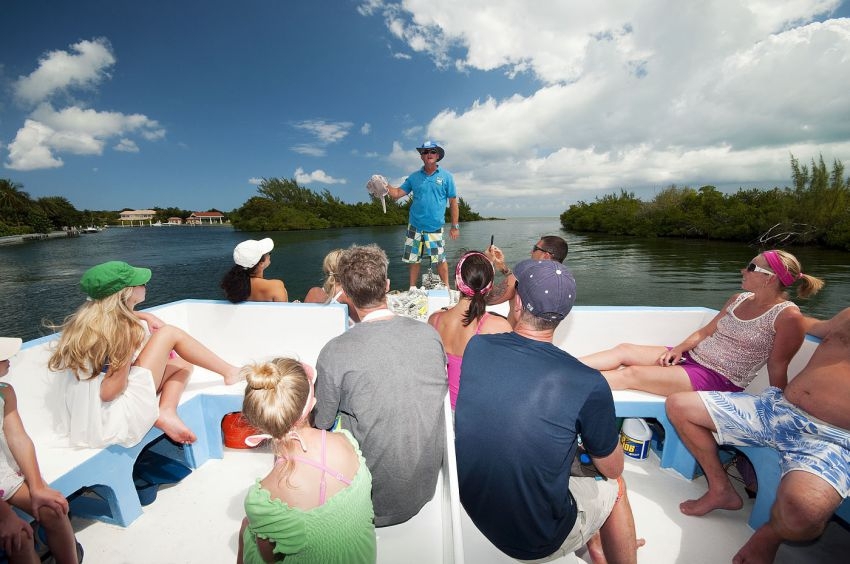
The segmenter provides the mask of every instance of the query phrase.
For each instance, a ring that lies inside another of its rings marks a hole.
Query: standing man
[[[445,152],[443,148],[433,141],[427,141],[417,148],[424,167],[408,176],[400,188],[388,185],[388,194],[395,200],[413,192],[406,238],[402,260],[409,265],[410,287],[417,287],[422,257],[428,256],[431,262],[438,262],[437,271],[444,285],[448,286],[448,267],[444,252],[443,231],[446,203],[450,206],[451,227],[449,233],[452,240],[456,240],[459,235],[459,213],[456,190],[453,177],[448,171],[439,168],[438,162],[444,158]]]
[[[442,462],[445,442],[444,399],[447,391],[446,358],[439,334],[429,324],[393,314],[386,305],[388,259],[384,251],[375,245],[351,247],[342,253],[337,268],[337,276],[349,303],[353,305],[361,322],[327,343],[320,352],[317,363],[315,426],[320,429],[330,429],[339,413],[342,427],[350,431],[357,440],[372,475],[372,495],[376,527],[393,525],[409,520],[433,497]]]
[[[502,273],[504,279],[489,292],[486,299],[488,305],[495,305],[512,300],[515,294],[515,287],[516,279],[511,270],[505,262],[505,258],[501,249],[495,245],[491,245],[484,254],[492,261],[496,270]],[[540,238],[536,244],[532,247],[530,255],[533,260],[552,260],[562,263],[566,258],[568,251],[568,244],[563,238],[553,235],[548,235]]]
[[[636,563],[637,544],[633,517],[621,474],[624,466],[611,389],[601,374],[552,344],[553,332],[573,307],[576,293],[575,279],[559,261],[529,259],[516,265],[517,293],[510,304],[514,332],[473,336],[464,352],[461,381],[455,413],[457,462],[461,502],[475,525],[496,547],[513,558],[524,560],[553,559],[576,551],[600,530],[604,555],[609,563]],[[603,478],[571,477],[570,470],[578,448],[578,436]]]
[[[684,392],[671,395],[666,402],[668,415],[684,443],[702,467],[708,482],[708,492],[698,499],[680,503],[680,511],[687,515],[702,516],[716,509],[736,510],[742,508],[743,501],[732,486],[718,457],[717,444],[774,447],[780,454],[782,476],[769,520],[754,533],[733,559],[734,564],[772,563],[783,541],[800,542],[812,540],[821,535],[828,521],[850,491],[850,337],[850,307],[829,320],[821,321],[808,317],[804,318],[807,332],[822,339],[804,369],[788,383],[784,391],[772,386],[757,396],[741,392]]]

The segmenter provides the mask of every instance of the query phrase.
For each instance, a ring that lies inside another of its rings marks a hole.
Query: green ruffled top
[[[243,559],[246,564],[264,563],[255,540],[257,537],[274,541],[274,553],[285,554],[287,563],[345,564],[372,563],[376,562],[376,541],[371,493],[372,478],[356,440],[347,430],[337,430],[349,440],[358,456],[359,468],[350,485],[329,498],[324,505],[307,510],[295,508],[278,499],[272,499],[270,492],[262,487],[258,478],[247,494],[244,505],[249,524],[244,533]]]

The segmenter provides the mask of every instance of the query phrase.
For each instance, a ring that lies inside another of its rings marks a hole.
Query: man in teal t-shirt
[[[423,163],[423,167],[409,176],[400,187],[388,186],[388,194],[396,200],[412,192],[413,193],[409,216],[409,221],[402,260],[410,265],[410,287],[416,287],[419,276],[422,256],[428,256],[430,261],[438,264],[437,271],[443,283],[448,287],[448,266],[445,258],[443,236],[446,202],[450,205],[451,223],[450,236],[453,241],[459,237],[459,214],[455,184],[451,173],[439,168],[438,162],[445,156],[445,151],[438,143],[427,141],[417,148]]]

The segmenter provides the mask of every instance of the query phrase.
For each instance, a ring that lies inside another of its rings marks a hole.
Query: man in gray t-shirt
[[[317,428],[330,428],[339,412],[343,428],[350,430],[359,443],[373,478],[372,494],[376,527],[402,523],[414,516],[433,496],[445,446],[444,398],[447,390],[445,353],[438,333],[428,324],[395,315],[386,308],[386,294],[388,287],[386,254],[376,245],[354,246],[343,252],[336,272],[342,288],[360,317],[361,323],[328,342],[320,353],[317,364],[315,423]]]

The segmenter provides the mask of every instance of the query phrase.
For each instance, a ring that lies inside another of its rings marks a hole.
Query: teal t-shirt
[[[400,188],[407,194],[413,192],[409,216],[409,223],[418,230],[430,232],[439,231],[445,222],[445,211],[448,199],[457,197],[453,176],[448,172],[439,168],[433,173],[429,175],[425,173],[423,168],[411,174],[404,182]]]

